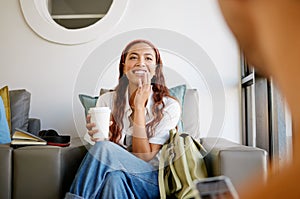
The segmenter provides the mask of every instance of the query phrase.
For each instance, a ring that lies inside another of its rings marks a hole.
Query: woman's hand
[[[86,118],[86,128],[88,129],[88,133],[92,141],[96,142],[100,140],[97,138],[93,138],[93,135],[98,132],[98,129],[93,128],[97,126],[96,125],[95,123],[91,123],[91,116],[89,113]]]
[[[135,109],[143,109],[145,106],[146,102],[148,99],[150,94],[151,88],[151,83],[150,74],[148,73],[147,72],[143,79],[139,79],[139,83],[137,91],[135,97],[134,101],[134,105]]]
[[[95,142],[102,141],[102,139],[100,138],[94,138],[93,136],[94,134],[98,133],[98,129],[93,128],[97,126],[96,125],[95,123],[91,123],[91,116],[89,113],[86,118],[86,128],[88,129],[88,133],[92,141]],[[109,131],[109,139],[111,138],[111,134]],[[114,122],[110,121],[110,125],[112,125],[112,123]]]

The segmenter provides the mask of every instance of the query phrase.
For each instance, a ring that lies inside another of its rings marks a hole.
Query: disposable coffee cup
[[[91,116],[91,123],[95,123],[97,125],[92,129],[97,129],[98,131],[97,133],[93,135],[93,138],[99,138],[104,140],[109,138],[109,133],[110,119],[110,115],[111,111],[109,107],[94,107],[89,109],[89,113]]]

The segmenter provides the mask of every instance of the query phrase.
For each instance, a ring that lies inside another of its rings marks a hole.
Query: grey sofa
[[[10,100],[11,118],[11,132],[13,132],[13,129],[18,128],[37,134],[40,129],[40,119],[34,118],[29,118],[30,100],[31,96],[30,92],[29,92],[24,89],[19,89],[17,90],[13,90],[9,91]],[[13,161],[12,163],[13,157],[13,149],[7,144],[0,144],[0,163],[1,161],[0,168],[0,185],[1,189],[0,194],[0,199],[5,198],[11,198],[12,189],[12,185]]]
[[[84,145],[80,138],[73,138],[69,147],[43,146],[33,146],[23,147],[13,150],[13,163],[14,161],[13,170],[13,187],[12,198],[17,199],[22,199],[26,198],[35,199],[54,199],[63,198],[70,186],[78,168],[85,154],[86,154],[88,145]]]
[[[0,198],[9,198],[10,194],[13,199],[29,198],[34,199],[56,199],[63,198],[69,188],[77,170],[81,162],[89,147],[81,138],[72,138],[70,147],[38,146],[23,147],[13,150],[9,148],[5,158],[10,164],[9,175],[13,173],[12,184],[12,188],[6,189],[8,193]],[[213,176],[224,175],[230,177],[234,185],[238,188],[240,184],[244,183],[254,174],[261,173],[261,180],[264,180],[267,174],[267,169],[268,159],[267,154],[264,150],[237,144],[222,138],[201,138],[200,141],[209,152],[204,159],[207,166],[209,176]],[[197,125],[193,121],[198,121],[195,114],[200,110],[197,110],[198,96],[196,90],[188,89],[185,96],[183,117],[183,121],[186,131],[191,132],[196,132],[199,130]],[[12,166],[11,159],[14,161]],[[0,148],[0,156],[1,154],[1,146]]]
[[[5,144],[0,144],[0,171],[1,169],[0,176],[0,185],[1,189],[0,194],[0,199],[8,199],[11,197],[12,187],[12,149],[9,145]]]
[[[201,142],[206,149],[210,151],[205,158],[206,167],[207,167],[209,176],[215,176],[224,175],[229,177],[237,190],[243,187],[246,183],[254,178],[261,182],[266,182],[268,170],[268,156],[266,151],[258,148],[250,147],[235,143],[230,141],[223,138],[201,138]]]

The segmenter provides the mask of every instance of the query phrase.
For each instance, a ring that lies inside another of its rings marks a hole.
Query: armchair
[[[235,143],[230,141],[223,138],[211,138],[201,138],[201,143],[209,152],[205,158],[205,163],[210,177],[215,176],[224,175],[230,178],[233,184],[238,191],[247,181],[254,177],[259,178],[258,180],[261,182],[265,182],[267,177],[268,161],[267,151],[258,148],[250,147]]]
[[[68,190],[76,173],[81,161],[86,153],[89,145],[78,138],[72,138],[70,146],[65,148],[50,146],[38,146],[22,147],[6,153],[9,159],[13,153],[13,187],[6,191],[12,191],[12,199],[31,198],[56,199],[63,198],[65,194]],[[250,176],[258,172],[262,173],[262,180],[267,176],[267,154],[264,150],[237,144],[222,138],[201,138],[200,141],[209,152],[205,158],[205,162],[207,166],[209,176],[225,175],[229,177],[237,188],[241,184],[247,181]],[[198,91],[188,88],[185,94],[185,99],[183,107],[183,123],[187,132],[197,132],[199,125],[192,125],[193,122],[199,122],[197,118],[198,108]]]

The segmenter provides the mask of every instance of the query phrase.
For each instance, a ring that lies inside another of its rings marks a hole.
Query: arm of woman
[[[181,109],[179,103],[174,100],[169,100],[164,109],[163,116],[161,120],[157,125],[155,129],[155,136],[148,139],[146,130],[145,125],[146,127],[145,116],[145,106],[136,106],[134,114],[133,135],[132,140],[132,152],[138,157],[146,161],[150,160],[155,156],[162,146],[167,140],[169,137],[169,130],[175,128],[180,118],[181,113]]]
[[[145,117],[145,104],[150,94],[151,90],[150,91],[151,87],[150,84],[142,84],[142,82],[140,79],[140,83],[135,96],[134,102],[134,106],[133,125],[132,146],[132,153],[136,155],[138,157],[146,161],[147,161],[151,160],[160,148],[162,146],[158,145],[153,145],[149,143],[145,126],[146,126]]]
[[[132,152],[138,157],[146,161],[150,161],[157,153],[160,149],[162,145],[158,144],[153,144],[149,143],[149,139],[148,139],[145,126],[146,126],[145,121],[145,109],[144,107],[139,109],[135,109],[134,116],[133,132],[132,143]]]

